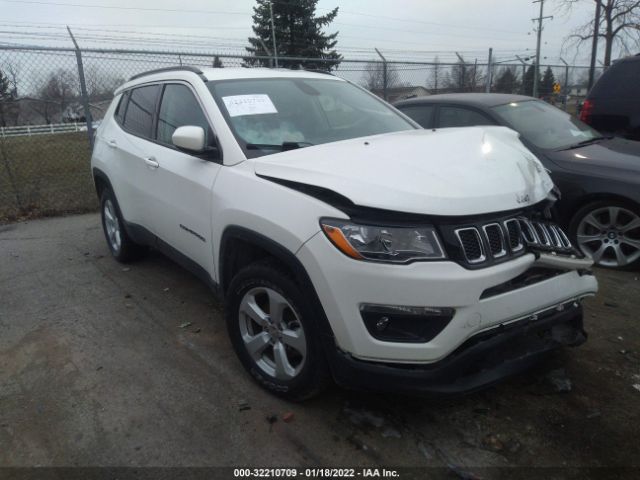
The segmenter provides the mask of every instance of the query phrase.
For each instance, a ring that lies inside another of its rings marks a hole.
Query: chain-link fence
[[[100,121],[109,105],[115,88],[133,75],[152,69],[181,65],[232,67],[254,65],[275,66],[277,60],[273,58],[230,55],[156,51],[0,46],[0,224],[22,217],[94,210],[97,205],[89,168],[93,130]],[[332,70],[334,74],[361,85],[390,102],[412,97],[447,92],[482,92],[531,93],[531,66],[526,64],[493,64],[468,63],[461,59],[456,63],[389,61],[374,58],[370,60],[343,60]],[[547,99],[568,109],[586,94],[587,67],[550,65],[555,79],[563,85],[561,93],[553,93],[546,83],[540,91]],[[323,69],[324,59],[291,59],[279,60],[298,67]],[[548,66],[540,66],[541,76]]]

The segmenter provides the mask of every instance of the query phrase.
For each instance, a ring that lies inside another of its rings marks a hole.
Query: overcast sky
[[[240,52],[251,32],[253,0],[87,0],[0,0],[2,14],[0,43],[70,45],[61,26],[70,24],[83,45],[126,48],[200,50],[228,52]],[[493,47],[498,60],[513,59],[515,55],[534,55],[536,39],[532,19],[538,15],[540,5],[525,0],[319,0],[317,14],[323,14],[335,6],[340,8],[338,16],[328,31],[340,31],[338,48],[345,57],[371,57],[375,46],[392,59],[431,59],[437,54],[442,61],[454,60],[456,50],[470,60],[485,61],[489,47]],[[544,22],[542,57],[548,57],[544,63],[558,63],[563,39],[567,33],[593,16],[593,0],[584,0],[568,14],[558,11],[558,0],[545,0],[545,15],[554,15],[555,19]],[[577,53],[576,62],[582,64],[588,63],[589,49],[585,46]],[[576,53],[575,49],[563,53],[567,61],[573,61]]]

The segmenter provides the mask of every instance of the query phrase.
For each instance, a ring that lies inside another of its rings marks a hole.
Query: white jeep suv
[[[541,164],[520,142],[515,132],[502,127],[479,127],[426,131],[384,102],[354,84],[327,74],[283,70],[179,67],[139,74],[120,87],[98,131],[91,162],[108,246],[117,261],[131,261],[149,245],[167,254],[205,280],[225,300],[225,315],[231,341],[246,370],[268,390],[291,399],[305,399],[319,390],[332,378],[344,387],[443,394],[474,391],[524,369],[560,345],[577,345],[585,341],[580,300],[598,290],[589,262],[575,251],[564,232],[551,220],[551,205],[558,194]]]

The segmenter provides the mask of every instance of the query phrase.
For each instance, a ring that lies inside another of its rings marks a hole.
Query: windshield
[[[583,142],[587,143],[602,138],[599,133],[567,113],[542,101],[536,100],[516,102],[493,107],[494,112],[511,126],[527,140],[539,148],[554,150],[569,148]]]
[[[260,79],[235,80],[209,82],[208,87],[241,146],[249,158],[275,153],[280,151],[378,134],[415,129],[416,127],[380,100],[345,81],[333,79],[264,78]]]

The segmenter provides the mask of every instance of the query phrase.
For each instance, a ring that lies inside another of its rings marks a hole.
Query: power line
[[[1,2],[23,4],[30,4],[50,6],[58,6],[80,8],[94,8],[101,9],[124,10],[147,11],[152,11],[178,13],[218,14],[231,15],[240,15],[245,16],[250,15],[250,12],[228,11],[201,10],[187,9],[154,8],[148,7],[136,7],[109,5],[80,4],[61,2],[49,2],[33,0],[0,0]]]
[[[1,2],[23,4],[33,4],[47,6],[56,6],[80,8],[90,8],[120,10],[151,11],[177,13],[191,13],[221,15],[234,15],[249,16],[252,12],[247,12],[223,10],[189,9],[179,8],[138,7],[96,4],[57,2],[48,2],[36,0],[0,0]],[[476,25],[461,25],[412,19],[408,18],[392,17],[361,12],[343,10],[339,10],[339,13],[356,16],[372,18],[378,18],[387,21],[391,20],[433,26],[438,26],[450,28],[466,29],[475,31],[482,30],[486,31],[521,35],[521,32],[480,26]],[[337,20],[336,24],[366,28],[391,29],[391,27],[364,25],[338,21]],[[272,3],[279,4],[290,4],[284,2],[273,0]],[[316,9],[330,11],[333,9],[321,8]],[[399,31],[405,31],[401,29],[395,29]],[[449,32],[448,35],[456,35]]]

